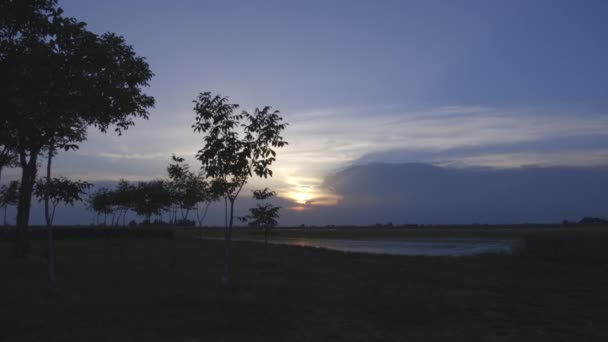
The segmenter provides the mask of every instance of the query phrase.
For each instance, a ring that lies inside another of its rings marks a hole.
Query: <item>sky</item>
[[[277,189],[287,210],[287,222],[345,223],[353,220],[321,213],[352,203],[345,196],[361,185],[361,180],[340,193],[329,181],[350,168],[374,164],[424,163],[450,169],[483,168],[498,170],[538,167],[594,168],[608,166],[608,1],[251,1],[59,0],[65,14],[86,22],[90,30],[99,33],[110,31],[124,36],[140,56],[145,56],[155,74],[147,91],[157,99],[148,121],[139,121],[121,137],[90,131],[89,138],[78,151],[59,155],[55,173],[94,181],[143,180],[163,177],[172,153],[185,157],[197,168],[193,157],[202,144],[202,137],[192,132],[194,117],[192,101],[199,92],[208,91],[228,96],[246,110],[269,105],[278,110],[289,124],[284,135],[290,146],[279,151],[272,181],[252,180],[251,188],[267,186]],[[369,207],[369,216],[383,220]],[[485,220],[507,220],[496,216]],[[516,215],[510,220],[526,220]],[[397,215],[394,220],[409,221]],[[434,221],[424,215],[420,220]],[[361,198],[372,194],[357,193]]]

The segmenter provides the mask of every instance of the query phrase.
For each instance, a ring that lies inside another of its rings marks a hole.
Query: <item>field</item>
[[[608,227],[592,225],[588,226],[580,225],[567,226],[559,225],[514,225],[492,226],[472,226],[433,226],[402,228],[339,227],[335,228],[298,228],[278,229],[273,231],[272,238],[288,238],[292,239],[301,238],[342,239],[369,240],[408,240],[420,238],[428,239],[465,238],[520,239],[529,236],[562,236],[566,234],[604,234],[608,237]],[[198,237],[202,235],[210,237],[224,237],[224,231],[220,228],[195,229],[191,228],[178,231],[178,235],[186,237]],[[251,239],[263,238],[263,232],[250,229],[234,229],[233,237]]]
[[[219,281],[223,264],[222,241],[173,240],[87,241],[57,241],[58,294],[49,295],[46,290],[44,241],[33,241],[33,254],[25,260],[10,258],[10,242],[0,242],[0,341],[212,341],[545,341],[570,340],[603,341],[608,339],[608,265],[604,262],[577,260],[552,260],[490,255],[456,258],[401,257],[344,253],[284,246],[271,246],[268,257],[264,257],[261,243],[234,242],[234,283],[229,289],[222,288]]]

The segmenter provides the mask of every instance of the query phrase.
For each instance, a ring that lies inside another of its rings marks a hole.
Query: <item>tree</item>
[[[18,166],[18,160],[17,155],[15,151],[11,145],[11,140],[8,136],[4,136],[5,133],[4,130],[0,129],[0,179],[1,181],[2,170],[5,168],[10,168]]]
[[[173,216],[173,223],[177,223],[177,211],[179,208],[181,215],[181,220],[185,221],[188,217],[190,210],[194,209],[197,201],[196,194],[196,189],[191,185],[195,176],[189,169],[189,165],[185,163],[185,159],[174,155],[172,157],[173,163],[168,165],[167,170],[170,181],[170,186],[172,201],[171,200],[174,211]]]
[[[195,189],[196,195],[196,208],[195,206],[197,220],[199,227],[201,230],[201,238],[204,238],[205,232],[203,225],[203,223],[207,215],[209,207],[211,203],[217,201],[220,196],[209,183],[208,183],[203,175],[199,174],[198,176],[193,178],[190,186]]]
[[[121,179],[117,185],[116,189],[112,191],[108,194],[111,207],[113,208],[113,212],[115,211],[119,212],[114,223],[114,218],[112,224],[118,226],[121,215],[123,222],[123,226],[126,226],[126,222],[125,220],[126,214],[129,210],[133,210],[137,198],[136,187],[125,180]]]
[[[139,215],[145,217],[145,223],[151,223],[151,216],[156,215],[161,216],[163,211],[168,209],[171,205],[171,196],[167,182],[162,180],[155,180],[147,182],[140,182],[136,189],[136,196],[134,211]]]
[[[106,188],[101,188],[91,195],[89,197],[87,201],[87,208],[95,212],[96,216],[96,224],[100,225],[99,219],[101,215],[104,215],[104,225],[106,225],[107,214],[112,214],[114,210],[112,207],[111,192]]]
[[[56,149],[63,144],[69,148],[77,147],[75,143],[85,140],[87,127],[94,126],[104,133],[111,127],[120,134],[134,124],[134,117],[148,118],[148,109],[154,105],[154,99],[141,92],[153,75],[144,59],[136,55],[132,47],[126,44],[123,38],[112,33],[98,35],[87,30],[86,24],[65,16],[55,0],[5,0],[0,4],[0,91],[4,96],[0,97],[0,107],[4,112],[0,119],[0,124],[8,133],[8,145],[17,152],[22,171],[20,197],[18,205],[16,255],[26,255],[29,251],[27,232],[32,193],[36,177],[38,160],[41,153],[48,152],[49,164]]]
[[[72,206],[77,202],[81,201],[83,196],[92,185],[90,183],[83,181],[73,181],[65,177],[60,177],[58,178],[54,178],[47,182],[46,180],[41,179],[36,182],[34,189],[34,194],[41,202],[48,198],[50,202],[50,210],[48,215],[45,215],[45,222],[48,227],[52,226],[54,219],[57,206],[62,203],[66,205]]]
[[[281,207],[277,207],[268,202],[261,203],[257,203],[255,207],[249,209],[250,214],[242,218],[243,221],[248,221],[249,226],[256,229],[262,229],[264,233],[264,255],[267,255],[268,238],[273,228],[275,228],[278,224],[277,220],[279,216],[278,212]],[[259,201],[264,201],[276,196],[276,192],[270,190],[266,188],[259,190],[253,190],[253,198]]]
[[[206,177],[211,178],[223,196],[230,204],[229,221],[228,226],[225,230],[225,267],[223,281],[225,285],[229,285],[230,273],[230,264],[231,232],[233,224],[235,202],[243,187],[252,175],[265,178],[272,175],[271,165],[276,159],[276,153],[273,149],[282,147],[287,144],[281,135],[286,126],[279,115],[279,111],[273,111],[268,106],[261,109],[256,108],[253,114],[244,111],[239,114],[234,114],[240,105],[230,103],[228,98],[206,92],[200,94],[195,101],[196,122],[193,126],[194,131],[205,134],[203,148],[198,151],[196,157],[202,164]]]
[[[72,206],[77,202],[81,201],[83,196],[92,185],[89,183],[81,181],[73,181],[63,177],[41,180],[35,184],[34,193],[39,200],[45,202],[45,219],[47,227],[48,247],[48,274],[49,288],[51,291],[55,289],[55,259],[53,237],[53,231],[52,226],[57,206],[61,203]],[[52,208],[49,212],[49,200]]]
[[[4,208],[4,214],[3,221],[5,226],[9,225],[8,224],[7,219],[7,210],[8,206],[16,206],[18,202],[19,195],[18,194],[19,188],[20,186],[18,181],[12,181],[7,185],[3,185],[0,189],[0,208]]]
[[[167,170],[170,179],[172,198],[172,202],[175,207],[175,210],[179,209],[181,213],[181,222],[187,222],[190,210],[195,210],[198,224],[202,228],[202,223],[206,217],[209,205],[214,201],[217,200],[217,196],[213,193],[203,174],[201,173],[196,174],[190,170],[190,166],[186,163],[184,158],[174,156],[173,154],[172,159],[173,163],[168,166]],[[175,212],[174,218],[178,215]],[[173,222],[177,222],[176,218]],[[203,235],[202,229],[201,234]]]

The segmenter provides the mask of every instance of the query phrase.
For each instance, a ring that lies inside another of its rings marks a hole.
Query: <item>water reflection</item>
[[[424,240],[425,239],[402,241],[372,240],[348,240],[326,239],[307,239],[299,238],[297,239],[280,239],[272,241],[271,243],[291,245],[302,247],[308,247],[323,248],[340,251],[349,252],[355,252],[396,255],[421,256],[461,256],[474,255],[488,253],[503,253],[510,254],[515,241],[511,240],[475,239],[460,239]]]

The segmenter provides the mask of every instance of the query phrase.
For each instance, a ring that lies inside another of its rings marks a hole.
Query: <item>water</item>
[[[511,240],[481,239],[461,239],[457,238],[436,240],[428,239],[419,239],[403,241],[371,240],[349,240],[297,238],[295,239],[280,239],[269,241],[274,244],[295,245],[293,246],[323,248],[333,250],[348,252],[356,252],[380,254],[416,256],[465,256],[489,253],[503,253],[510,254],[515,241]]]

